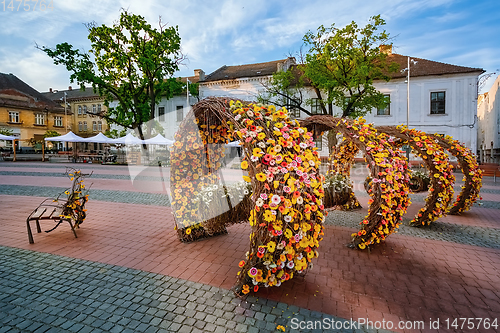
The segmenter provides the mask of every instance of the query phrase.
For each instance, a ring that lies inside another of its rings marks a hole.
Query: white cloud
[[[207,0],[201,1],[171,0],[167,2],[156,0],[133,1],[129,0],[106,0],[95,2],[80,0],[54,1],[54,12],[10,13],[0,13],[0,37],[2,41],[0,48],[0,71],[16,71],[17,62],[21,71],[26,72],[30,61],[32,69],[43,64],[44,69],[36,68],[30,76],[43,75],[44,79],[37,79],[45,88],[47,79],[59,80],[67,86],[67,72],[64,80],[58,79],[65,70],[55,65],[42,52],[35,56],[35,51],[28,51],[35,41],[43,45],[52,46],[66,40],[78,48],[88,49],[87,31],[81,23],[94,21],[98,24],[110,25],[119,18],[121,7],[145,17],[153,27],[157,27],[159,15],[167,25],[178,25],[182,41],[182,52],[190,58],[181,69],[180,75],[192,75],[195,67],[210,72],[225,64],[229,65],[276,60],[299,50],[303,35],[309,30],[314,31],[320,25],[330,26],[334,21],[338,27],[354,21],[363,26],[369,17],[380,13],[387,22],[386,28],[393,36],[398,35],[395,41],[396,51],[439,61],[453,61],[465,66],[484,67],[498,65],[499,47],[490,40],[488,45],[477,36],[479,31],[490,36],[498,36],[498,25],[493,19],[479,18],[472,20],[465,4],[450,0],[375,0],[368,2],[363,0],[341,1],[312,0],[307,2],[296,0],[283,1],[273,0],[259,0],[248,2],[233,0]],[[6,55],[18,55],[15,60],[8,59]]]

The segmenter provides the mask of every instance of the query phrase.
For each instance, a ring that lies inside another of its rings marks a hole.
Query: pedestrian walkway
[[[244,300],[237,299],[229,290],[235,282],[239,262],[248,250],[250,227],[245,224],[228,227],[229,234],[189,244],[180,243],[176,235],[171,209],[166,204],[146,205],[141,202],[111,202],[95,194],[88,203],[88,218],[77,231],[78,239],[74,238],[68,226],[62,225],[51,233],[34,234],[35,244],[28,244],[25,221],[30,212],[46,193],[44,186],[36,187],[37,181],[49,186],[45,176],[14,176],[0,175],[0,246],[1,264],[0,321],[5,331],[57,331],[93,331],[97,328],[107,331],[230,331],[275,331],[279,324],[292,331],[292,319],[312,322],[326,318],[360,321],[367,319],[374,323],[385,320],[394,324],[393,331],[405,331],[397,327],[399,322],[424,322],[428,331],[430,318],[444,323],[446,319],[463,318],[500,318],[500,250],[498,246],[500,219],[497,209],[476,207],[461,216],[447,216],[430,229],[417,229],[405,227],[369,252],[352,250],[345,246],[360,219],[366,212],[366,196],[360,196],[365,209],[360,212],[333,212],[328,216],[325,238],[320,244],[320,255],[307,275],[285,283],[279,288],[260,289],[257,294]],[[122,189],[132,187],[129,179],[114,179],[115,185]],[[487,186],[491,201],[500,199],[497,187]],[[408,214],[409,219],[422,206],[423,202],[414,202]],[[10,183],[5,177],[24,180],[19,186]],[[135,191],[129,188],[129,197],[152,193]],[[105,191],[98,183],[110,180],[95,178],[95,187]],[[37,167],[39,173],[49,172],[41,162]],[[94,173],[110,172],[101,165]],[[32,187],[28,196],[25,189],[29,181]],[[47,322],[27,313],[36,313]],[[33,322],[29,326],[21,319],[28,319]],[[19,162],[19,172],[27,172]],[[205,295],[195,294],[202,289]],[[4,169],[2,162],[0,171],[12,171]]]

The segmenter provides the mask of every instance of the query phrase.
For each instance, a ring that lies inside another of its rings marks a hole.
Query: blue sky
[[[41,11],[39,7],[28,12],[23,11],[22,7],[17,11],[18,2],[14,1],[14,12],[0,4],[0,72],[13,73],[39,91],[46,91],[51,87],[55,89],[66,89],[70,85],[69,74],[63,67],[54,65],[51,59],[35,48],[35,43],[52,47],[59,43],[68,42],[85,51],[90,48],[84,23],[94,21],[99,24],[111,25],[119,16],[120,8],[127,8],[131,13],[143,15],[153,26],[157,26],[159,15],[167,25],[178,25],[182,41],[182,50],[188,59],[175,76],[191,76],[194,69],[201,68],[208,74],[224,65],[236,65],[277,60],[294,54],[301,48],[303,35],[309,30],[315,30],[320,25],[330,26],[333,22],[340,27],[354,21],[363,26],[371,15],[381,14],[386,21],[385,29],[394,37],[394,53],[464,66],[482,68],[489,72],[500,70],[500,4],[498,0],[370,0],[357,0],[345,1],[335,0],[285,1],[263,0],[242,1],[232,0],[172,0],[168,1],[152,0],[104,0],[100,1],[76,0],[52,0],[53,10]]]

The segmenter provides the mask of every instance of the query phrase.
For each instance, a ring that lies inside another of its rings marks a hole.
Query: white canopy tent
[[[4,140],[11,141],[18,139],[17,138],[13,136],[9,136],[1,134],[0,135],[0,140]]]
[[[100,143],[112,143],[111,141],[114,139],[109,138],[103,134],[102,133],[98,133],[97,135],[83,139],[86,140],[83,142]]]
[[[67,134],[55,137],[51,137],[45,138],[45,141],[50,141],[69,142],[86,142],[85,139],[75,134],[71,131],[67,133]]]
[[[143,141],[136,137],[135,137],[130,133],[129,133],[124,137],[123,137],[115,139],[110,139],[108,143],[121,144],[126,144],[130,145],[137,144],[143,144]]]
[[[152,138],[144,140],[144,143],[148,144],[152,144],[163,145],[171,146],[175,143],[173,142],[175,141],[167,139],[160,134],[158,134],[158,135]]]
[[[1,134],[0,135],[0,140],[12,141],[13,143],[13,160],[15,163],[16,159],[16,153],[15,144],[15,140],[18,140],[18,138],[13,136],[9,136]]]

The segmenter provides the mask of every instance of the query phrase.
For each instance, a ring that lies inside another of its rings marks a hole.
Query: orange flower
[[[245,265],[245,261],[243,260],[242,259],[239,263],[239,267],[241,268]]]
[[[248,294],[250,290],[248,285],[244,285],[242,291],[243,294]]]

